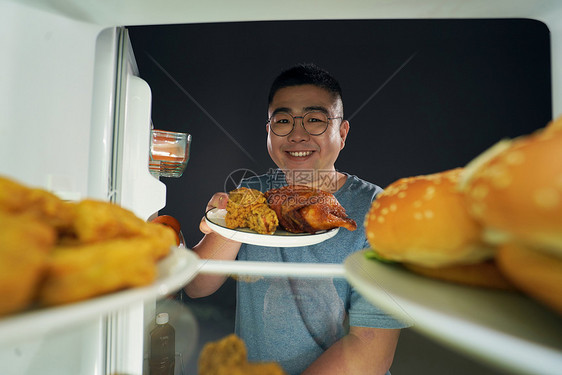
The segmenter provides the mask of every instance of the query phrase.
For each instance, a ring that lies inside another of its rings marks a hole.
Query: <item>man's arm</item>
[[[309,366],[302,375],[339,375],[343,374],[356,375],[383,375],[389,370],[393,360],[397,344],[400,331],[399,329],[389,329],[358,327],[350,327],[350,332],[345,336],[334,344]]]
[[[200,224],[200,229],[205,235],[201,241],[191,249],[202,259],[225,260],[235,260],[242,243],[227,239],[212,231],[203,218]],[[194,298],[204,297],[213,293],[222,286],[227,277],[223,275],[200,274],[184,287],[185,292],[189,297]],[[215,207],[224,209],[228,200],[228,195],[224,193],[215,193],[207,205],[206,211]]]

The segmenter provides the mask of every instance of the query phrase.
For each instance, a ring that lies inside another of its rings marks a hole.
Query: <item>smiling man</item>
[[[335,163],[341,150],[343,149],[349,129],[349,122],[343,119],[343,106],[338,94],[312,84],[299,85],[279,88],[271,98],[269,105],[269,120],[267,124],[268,137],[267,144],[269,154],[278,167],[285,172],[289,183],[293,174],[286,172],[295,171],[311,171],[317,174],[334,172],[339,180],[345,179],[344,175],[335,171]],[[313,174],[313,181],[320,183],[319,188],[325,187],[321,182],[321,176]],[[332,192],[338,189],[331,188]]]
[[[400,331],[405,325],[388,316],[370,304],[342,278],[308,278],[267,277],[254,280],[239,279],[237,286],[236,332],[247,344],[249,361],[276,361],[291,375],[334,374],[387,374],[393,359]],[[294,184],[304,184],[333,193],[348,215],[361,224],[380,188],[355,176],[336,170],[335,163],[345,143],[351,125],[344,119],[341,88],[336,80],[327,72],[312,64],[301,64],[282,72],[272,84],[269,96],[267,131],[267,146],[269,153],[279,170],[244,180],[240,185],[265,191],[276,187]],[[200,227],[205,236],[193,249],[201,258],[246,261],[341,264],[351,253],[369,247],[362,224],[353,232],[341,228],[334,237],[315,245],[288,248],[243,244],[232,241],[214,232],[202,221]],[[201,297],[214,293],[224,282],[225,276],[200,275],[184,288],[190,297]],[[215,207],[226,208],[227,193],[216,193],[209,202],[207,209]]]

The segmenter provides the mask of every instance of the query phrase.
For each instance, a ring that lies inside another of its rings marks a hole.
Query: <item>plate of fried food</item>
[[[112,311],[129,304],[152,298],[157,299],[173,293],[187,283],[197,272],[198,259],[194,253],[186,249],[177,248],[176,235],[173,229],[158,223],[145,222],[130,211],[110,202],[87,199],[77,202],[66,202],[46,190],[28,187],[9,178],[0,176],[0,294],[0,341],[24,337],[23,331],[33,334],[39,334]]]
[[[351,230],[357,229],[356,222],[346,215],[345,210],[331,193],[303,185],[290,185],[281,188],[268,190],[265,194],[257,190],[243,187],[230,191],[226,209],[211,209],[205,214],[205,219],[210,228],[219,234],[232,240],[250,244],[272,247],[296,247],[312,245],[325,241],[336,235],[341,227]]]

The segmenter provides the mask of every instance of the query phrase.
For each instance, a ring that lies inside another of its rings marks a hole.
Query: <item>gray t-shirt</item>
[[[249,361],[276,361],[291,375],[300,374],[317,358],[334,343],[347,333],[350,326],[385,328],[404,328],[405,324],[390,317],[368,302],[343,278],[293,278],[265,277],[251,280],[242,277],[237,283],[236,333],[246,342]],[[372,202],[378,193],[382,191],[380,187],[362,180],[355,176],[347,175],[347,182],[334,194],[349,216],[357,222],[357,230],[352,232],[341,227],[337,235],[319,244],[309,246],[289,248],[277,247],[265,247],[243,244],[238,255],[238,261],[317,263],[343,263],[347,256],[369,246],[365,234],[363,223]],[[283,178],[279,181],[279,175],[271,173],[243,181],[241,185],[263,191],[285,185]]]

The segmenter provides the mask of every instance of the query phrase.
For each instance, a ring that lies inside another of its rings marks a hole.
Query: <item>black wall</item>
[[[345,116],[351,121],[350,135],[336,167],[384,187],[400,177],[430,173],[465,165],[468,161],[500,139],[525,134],[545,125],[551,118],[549,32],[545,25],[531,20],[363,20],[359,21],[317,21],[261,22],[130,27],[130,35],[141,75],[151,86],[153,95],[153,121],[155,128],[192,133],[191,157],[183,178],[161,178],[168,188],[167,205],[160,213],[173,215],[180,220],[188,247],[195,245],[200,239],[198,224],[208,200],[215,191],[224,191],[229,174],[240,169],[262,173],[273,167],[266,150],[267,90],[272,80],[281,70],[299,62],[315,62],[329,71],[340,80],[344,93]]]

